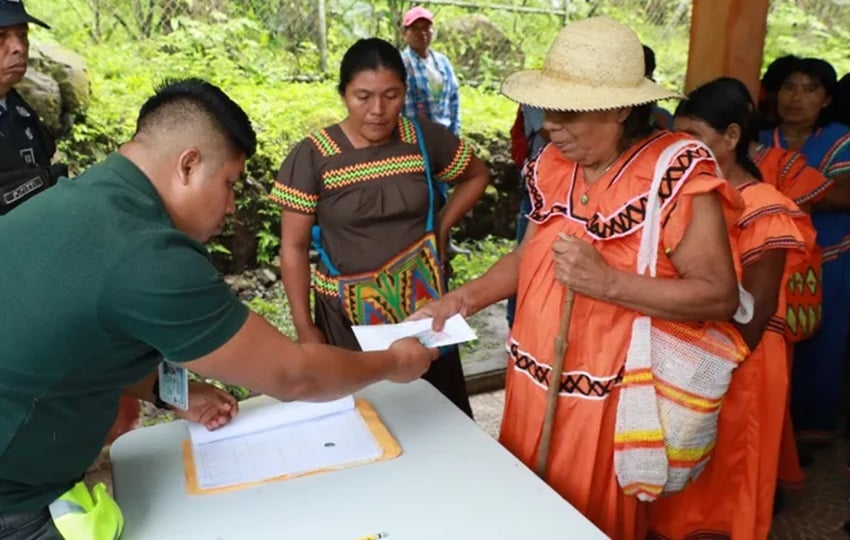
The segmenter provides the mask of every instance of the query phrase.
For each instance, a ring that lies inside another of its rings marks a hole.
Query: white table
[[[460,539],[481,540],[569,539],[574,540],[606,538],[600,531],[426,382],[419,381],[406,386],[380,382],[357,395],[370,401],[404,450],[402,455],[394,460],[215,495],[192,496],[186,495],[180,444],[188,435],[186,424],[181,421],[135,430],[120,437],[111,448],[115,495],[127,522],[122,540],[241,540],[280,539],[355,540],[364,535],[387,531],[390,540]]]

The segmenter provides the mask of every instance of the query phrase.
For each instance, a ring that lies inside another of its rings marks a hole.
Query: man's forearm
[[[316,401],[326,401],[346,396],[366,386],[384,379],[392,370],[396,362],[394,353],[388,351],[366,352],[354,352],[326,345],[316,344],[303,344],[303,367],[294,375],[296,380],[288,381],[286,385],[289,389],[286,396],[275,396],[281,399]]]

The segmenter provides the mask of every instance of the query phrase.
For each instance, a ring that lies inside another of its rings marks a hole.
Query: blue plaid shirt
[[[443,82],[443,90],[438,103],[434,103],[427,76],[426,60],[422,58],[409,47],[402,50],[402,57],[406,67],[408,75],[404,114],[407,118],[418,119],[419,104],[424,105],[424,110],[428,119],[444,126],[458,137],[460,133],[459,86],[452,67],[447,57],[439,53],[429,50],[429,54],[434,60],[438,70],[442,74]]]

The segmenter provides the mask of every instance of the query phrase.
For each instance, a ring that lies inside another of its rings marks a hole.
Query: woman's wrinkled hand
[[[406,320],[409,321],[433,318],[432,330],[437,331],[442,331],[446,320],[456,314],[460,314],[464,317],[468,317],[468,309],[459,294],[449,293],[444,296],[427,304],[409,316]]]
[[[598,299],[604,298],[607,294],[613,280],[613,269],[603,259],[596,249],[586,241],[560,233],[558,238],[552,245],[555,275],[559,283],[575,292]]]

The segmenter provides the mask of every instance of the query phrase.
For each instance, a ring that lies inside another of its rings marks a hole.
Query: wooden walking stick
[[[567,289],[563,306],[563,310],[560,321],[559,330],[554,340],[554,361],[550,375],[546,403],[546,407],[540,443],[538,448],[536,472],[541,478],[545,478],[552,432],[558,399],[565,355],[568,347],[568,336],[575,293],[571,289]]]

